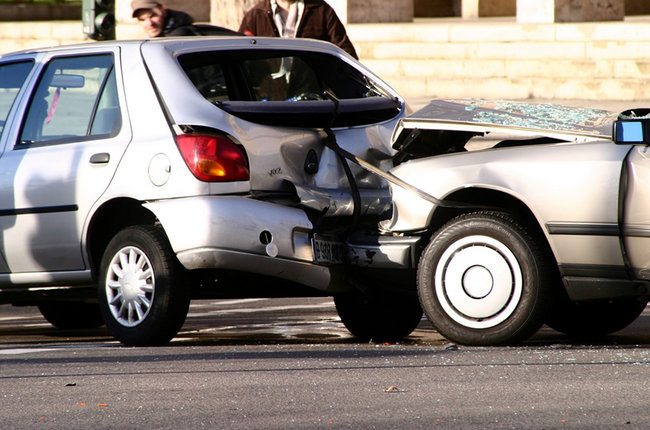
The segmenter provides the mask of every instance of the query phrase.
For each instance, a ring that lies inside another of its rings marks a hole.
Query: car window
[[[281,58],[247,60],[243,62],[244,75],[253,96],[254,101],[286,101],[323,100],[323,90],[321,82],[315,73],[302,58],[294,56],[279,57]]]
[[[0,65],[0,136],[1,136],[10,110],[17,95],[33,66],[33,61],[20,62]]]
[[[73,141],[90,137],[108,137],[117,134],[121,124],[112,54],[77,57],[65,57],[53,59],[47,66],[42,74],[29,106],[20,137],[20,144],[42,143],[40,142],[55,143]]]
[[[226,101],[230,100],[228,93],[228,86],[227,86],[223,69],[220,64],[200,64],[192,67],[188,67],[185,71],[187,75],[202,95],[211,102]]]
[[[187,75],[202,95],[211,102],[228,101],[295,101],[324,100],[323,91],[328,91],[339,99],[350,99],[387,96],[372,80],[353,67],[337,57],[318,53],[258,50],[260,51],[214,52],[205,52],[186,54],[179,57],[179,62]]]

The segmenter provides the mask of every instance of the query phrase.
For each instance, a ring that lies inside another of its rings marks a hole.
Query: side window
[[[33,61],[4,64],[0,65],[0,136],[1,136],[10,110],[17,95],[33,66]]]
[[[39,142],[55,143],[80,140],[89,137],[109,137],[117,134],[121,125],[113,60],[113,55],[103,55],[76,57],[65,57],[53,59],[47,66],[40,79],[29,106],[19,140],[20,144],[41,143]]]

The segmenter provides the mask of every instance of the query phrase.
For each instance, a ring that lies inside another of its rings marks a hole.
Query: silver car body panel
[[[281,188],[285,181],[323,188],[344,188],[349,187],[340,163],[333,152],[324,146],[323,141],[326,137],[322,130],[302,128],[288,128],[265,126],[234,117],[205,99],[188,79],[180,81],[167,72],[171,68],[181,69],[176,59],[189,50],[183,40],[179,39],[177,44],[162,44],[152,41],[142,45],[142,53],[153,79],[161,93],[176,95],[166,101],[166,107],[174,124],[218,128],[227,135],[234,136],[244,147],[249,156],[251,175],[250,184],[251,190],[271,190]],[[379,124],[334,129],[338,144],[348,151],[379,165],[390,163],[390,157],[396,152],[389,147],[390,137],[397,120],[402,115]],[[216,47],[207,38],[203,45],[206,51],[225,51],[237,49],[278,49],[285,45],[287,49],[301,49],[307,52],[318,52],[338,57],[342,61],[352,64],[351,58],[330,44],[306,39],[300,47],[290,41],[280,41],[276,38],[232,38]],[[353,166],[353,171],[360,188],[386,188],[386,184],[376,176]],[[319,163],[318,174],[306,175],[303,168],[306,155],[310,148],[317,152]],[[399,95],[369,70],[360,65],[354,65],[380,86],[386,93],[403,102]],[[192,43],[192,52],[200,50]],[[168,51],[164,56],[160,51]]]
[[[12,245],[4,250],[9,270],[14,273],[39,272],[50,270],[82,270],[86,268],[85,260],[79,240],[82,234],[85,216],[110,183],[122,154],[131,139],[129,126],[123,126],[117,136],[108,139],[86,140],[80,142],[19,149],[13,149],[13,144],[18,138],[19,126],[4,135],[5,152],[0,159],[0,200],[17,211],[0,218],[0,228],[3,243]],[[112,54],[119,62],[120,48],[108,46],[104,50],[81,48],[66,55]],[[32,80],[41,72],[46,62],[58,54],[41,52],[35,55],[26,55],[22,58],[33,57],[36,61],[36,66],[32,72]],[[16,115],[20,115],[27,109],[28,97],[21,97],[14,105]],[[93,162],[92,157],[97,154],[104,154],[108,161],[100,163]],[[125,97],[123,89],[118,84],[118,98],[123,101]],[[129,124],[123,113],[124,123]]]
[[[559,109],[569,119],[547,130],[534,120],[523,120],[516,113],[510,118],[503,112],[485,108],[481,101],[465,101],[458,104],[442,100],[400,122],[393,139],[402,139],[408,130],[418,129],[467,131],[480,133],[503,132],[519,138],[523,135],[553,137],[567,142],[464,152],[408,161],[391,170],[392,174],[438,199],[453,201],[453,193],[471,188],[492,190],[507,194],[523,203],[532,213],[544,232],[560,266],[569,267],[588,265],[617,268],[625,267],[627,257],[642,279],[646,279],[650,260],[648,249],[650,218],[647,148],[613,144],[607,130],[611,133],[611,124],[617,115],[602,111]],[[405,233],[427,229],[438,206],[395,185],[390,185],[394,201],[393,219],[382,225],[387,231]],[[629,189],[624,203],[619,208],[619,193],[622,174],[629,175]],[[451,115],[443,108],[455,105],[456,113]],[[439,112],[445,112],[456,120],[450,121]],[[620,238],[625,237],[625,256]],[[549,107],[527,108],[550,111]],[[466,113],[465,122],[458,112]]]
[[[447,155],[429,159],[416,160],[405,163],[391,170],[396,176],[440,199],[445,199],[455,192],[468,188],[490,189],[508,194],[521,201],[532,211],[538,222],[544,229],[559,262],[575,262],[595,264],[622,264],[620,249],[616,244],[617,237],[597,234],[603,226],[616,227],[618,222],[618,211],[617,202],[611,202],[611,196],[618,196],[619,180],[623,159],[630,148],[614,145],[610,142],[596,142],[589,144],[562,144],[534,147],[502,149]],[[419,197],[394,187],[393,194],[395,211],[389,230],[406,232],[426,228],[431,220],[435,206]],[[581,236],[557,234],[550,234],[554,227],[565,226],[570,220],[575,230],[581,228],[594,233]],[[598,193],[584,193],[585,189],[599,190]],[[544,205],[537,202],[555,202]]]
[[[635,271],[635,276],[640,279],[650,280],[650,149],[646,146],[636,146],[629,154],[627,160],[628,171],[627,186],[624,203],[623,236],[625,240],[624,244],[631,266]]]
[[[189,269],[225,269],[252,272],[288,279],[325,291],[335,288],[328,267],[312,265],[314,259],[310,236],[313,225],[302,210],[247,198],[223,196],[206,196],[189,198],[156,201],[145,204],[157,217],[165,228],[174,251],[183,265]]]
[[[71,288],[77,285],[82,286],[86,286],[93,282],[92,274],[90,270],[82,270],[78,271],[37,272],[19,273],[4,273],[0,274],[0,284],[3,288],[9,290],[12,285],[30,285],[30,290],[46,290],[52,286],[60,285],[67,288]]]

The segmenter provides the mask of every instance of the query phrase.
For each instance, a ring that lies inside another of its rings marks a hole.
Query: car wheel
[[[101,262],[98,292],[100,308],[109,331],[122,343],[133,346],[165,344],[174,337],[182,327],[188,311],[190,299],[188,288],[184,283],[184,271],[171,249],[166,237],[160,229],[152,226],[137,226],[124,229],[115,236],[108,245]]]
[[[527,338],[538,330],[544,321],[547,305],[546,277],[548,260],[531,234],[508,213],[485,211],[458,216],[442,227],[433,237],[420,259],[417,279],[420,302],[429,320],[442,335],[455,342],[470,345],[492,345],[516,343]]]
[[[61,329],[81,329],[96,328],[105,325],[100,310],[96,303],[57,301],[59,302],[43,302],[38,305],[38,309],[46,320],[55,327]]]
[[[384,290],[373,290],[365,292],[357,291],[334,296],[334,300],[338,314],[347,329],[356,337],[363,341],[386,342],[398,341],[408,336],[417,326],[421,320],[423,313],[415,294],[407,292],[395,292]]]
[[[550,328],[571,336],[600,336],[621,330],[636,320],[646,307],[647,301],[632,299],[609,301],[600,301],[575,303],[570,301],[568,297],[564,297],[554,302],[554,312],[548,316],[546,323]]]

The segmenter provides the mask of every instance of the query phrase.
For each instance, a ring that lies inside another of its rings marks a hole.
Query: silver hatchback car
[[[208,37],[96,43],[21,52],[0,56],[0,303],[37,305],[48,320],[59,328],[105,325],[118,340],[129,345],[162,344],[174,337],[184,322],[191,297],[234,297],[324,294],[334,296],[341,319],[356,336],[367,339],[397,339],[410,334],[422,317],[415,289],[415,271],[394,270],[393,260],[405,261],[413,248],[408,238],[388,237],[381,257],[373,254],[378,241],[363,235],[345,254],[357,252],[356,261],[342,266],[340,243],[365,229],[376,230],[377,221],[391,217],[390,189],[382,178],[344,160],[341,153],[354,155],[387,171],[392,165],[391,133],[406,111],[403,99],[365,67],[334,46],[318,41],[235,37],[213,38]],[[367,270],[367,259],[373,259],[373,270]]]

